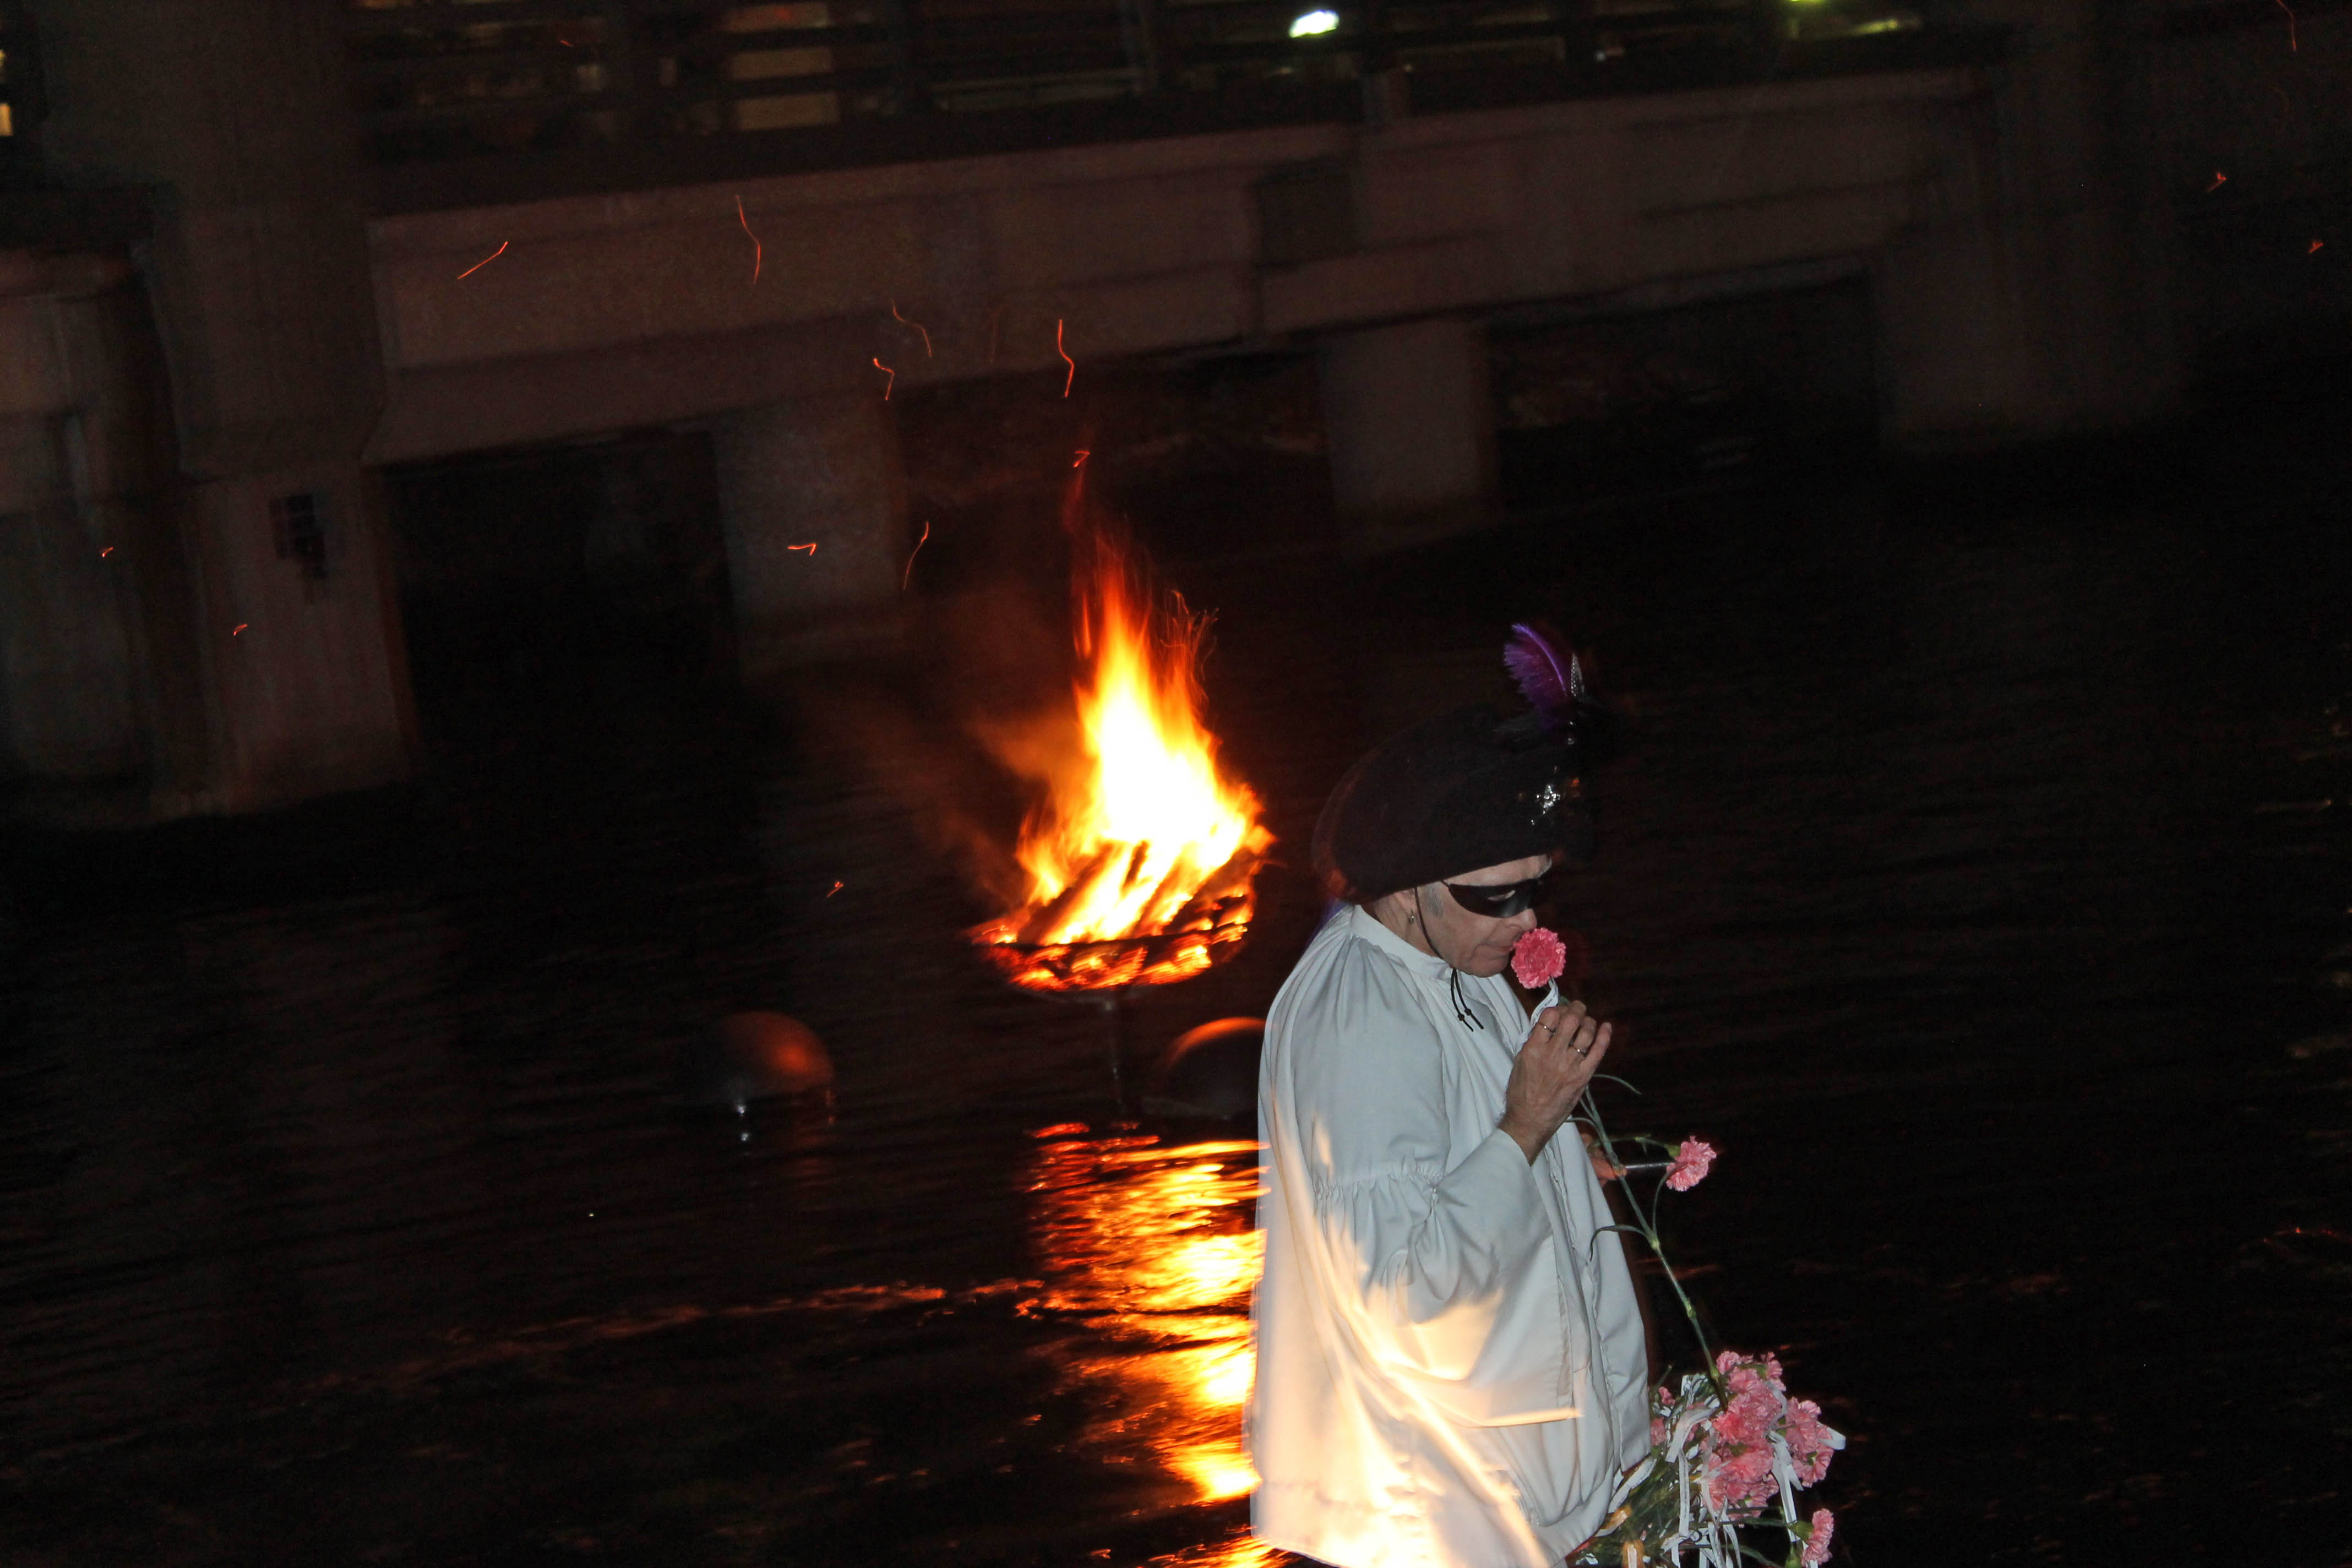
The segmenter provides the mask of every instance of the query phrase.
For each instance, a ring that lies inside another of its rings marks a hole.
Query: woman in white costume
[[[1591,825],[1579,787],[1574,714],[1514,716],[1482,707],[1460,710],[1393,738],[1360,762],[1334,792],[1316,832],[1316,860],[1342,903],[1283,986],[1268,1018],[1260,1096],[1265,1264],[1255,1307],[1257,1354],[1248,1431],[1260,1484],[1252,1507],[1258,1539],[1342,1568],[1551,1568],[1601,1527],[1612,1486],[1648,1450],[1647,1356],[1640,1309],[1599,1180],[1569,1116],[1607,1049],[1611,1030],[1551,989],[1531,1017],[1502,972],[1547,882],[1591,856]]]

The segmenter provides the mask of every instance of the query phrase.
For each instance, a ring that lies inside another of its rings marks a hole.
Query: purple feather
[[[1565,656],[1538,629],[1526,623],[1515,623],[1504,651],[1504,661],[1521,693],[1552,728],[1568,721],[1576,707],[1587,700],[1581,669],[1572,653]]]

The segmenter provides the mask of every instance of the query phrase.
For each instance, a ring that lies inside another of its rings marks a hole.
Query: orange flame
[[[1156,611],[1140,574],[1113,541],[1089,533],[1081,539],[1081,589],[1076,642],[1083,665],[1075,691],[1081,738],[1079,763],[1054,779],[1049,798],[1024,826],[1016,854],[1028,879],[1028,903],[972,933],[1016,984],[1041,990],[1094,989],[1181,980],[1201,973],[1244,936],[1255,904],[1251,880],[1273,837],[1259,823],[1259,803],[1248,787],[1220,773],[1216,741],[1201,721],[1196,660],[1204,623],[1171,595],[1167,609]]]

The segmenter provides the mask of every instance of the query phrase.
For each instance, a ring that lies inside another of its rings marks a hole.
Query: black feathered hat
[[[1517,625],[1505,658],[1531,707],[1515,713],[1486,704],[1457,709],[1390,737],[1354,764],[1333,790],[1318,820],[1312,847],[1316,866],[1333,895],[1355,903],[1533,855],[1559,853],[1571,865],[1591,859],[1595,832],[1580,780],[1601,711],[1587,692],[1580,666],[1532,626]]]

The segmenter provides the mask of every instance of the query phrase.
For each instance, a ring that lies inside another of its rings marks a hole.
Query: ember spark
[[[1067,353],[1063,345],[1064,321],[1057,318],[1056,328],[1056,350],[1068,366],[1064,396],[1069,397],[1075,376],[1075,362]]]
[[[910,553],[902,574],[902,594],[910,584],[911,569],[915,559],[927,541],[930,531],[927,519],[923,524],[923,531]]]
[[[787,549],[793,552],[805,551],[813,556],[817,549],[817,543],[813,542],[803,544],[787,545]]]
[[[895,370],[879,361],[878,356],[875,356],[871,361],[875,367],[882,371],[890,378],[886,384],[884,400],[888,401],[895,384]]]
[[[927,330],[919,323],[913,321],[900,314],[894,299],[890,302],[890,310],[894,319],[916,331],[921,337],[927,359],[933,357],[932,344]]]
[[[247,629],[249,623],[239,623],[232,628],[232,637],[241,634],[243,630]]]
[[[2297,38],[2295,16],[2292,9],[2285,5],[2285,0],[2273,0],[2280,9],[2285,13],[2289,22],[2291,52],[2299,52],[2299,42]]]
[[[1077,449],[1075,454],[1074,468],[1080,468],[1090,455],[1090,449]]]
[[[760,277],[763,259],[763,246],[754,232],[751,230],[740,195],[736,199],[740,223],[747,236],[752,239],[755,247],[755,262],[752,285],[756,286]]]
[[[458,280],[462,280],[503,254],[510,242],[502,241],[498,249],[458,275]]]

